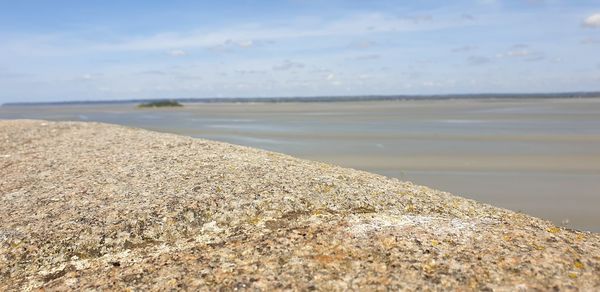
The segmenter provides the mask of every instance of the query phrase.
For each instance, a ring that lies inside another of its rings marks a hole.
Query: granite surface
[[[377,175],[250,148],[174,135],[97,123],[0,120],[0,290],[64,289],[147,290],[289,290],[449,290],[600,290],[600,235],[561,228],[541,219],[472,201],[451,194]]]

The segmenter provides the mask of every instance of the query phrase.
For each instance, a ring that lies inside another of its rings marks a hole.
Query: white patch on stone
[[[83,270],[89,268],[90,266],[89,260],[85,259],[83,260],[76,260],[71,262],[71,263],[76,269],[77,270]]]
[[[219,233],[223,231],[223,229],[219,227],[218,226],[216,222],[217,221],[212,221],[208,223],[205,223],[202,227],[202,232]]]
[[[360,237],[368,237],[370,233],[385,231],[392,231],[407,228],[417,228],[437,235],[450,234],[459,234],[467,236],[475,230],[477,225],[475,221],[456,218],[448,218],[420,215],[404,215],[400,216],[382,215],[376,215],[363,218],[356,217],[350,220],[351,226],[347,229],[352,235]]]
[[[212,221],[208,223],[205,223],[202,227],[202,233],[196,237],[196,242],[205,243],[215,243],[221,241],[220,237],[219,239],[219,234],[223,232],[225,230],[217,226],[216,221]]]
[[[515,285],[516,292],[517,291],[526,291],[528,290],[528,286],[525,284],[519,284]]]
[[[75,286],[77,284],[78,280],[77,278],[70,278],[65,280],[65,285],[71,287],[71,286]]]

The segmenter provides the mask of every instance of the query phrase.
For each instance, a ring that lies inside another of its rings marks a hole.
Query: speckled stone
[[[444,290],[600,290],[600,235],[557,227],[546,221],[383,176],[240,146],[105,124],[19,120],[0,122],[0,290],[131,289],[240,290],[397,290],[401,289]]]

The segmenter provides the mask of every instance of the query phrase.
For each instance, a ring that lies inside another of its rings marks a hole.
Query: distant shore
[[[373,95],[339,96],[287,97],[221,97],[199,98],[166,98],[169,100],[182,103],[257,103],[261,102],[268,103],[303,102],[345,102],[368,101],[391,101],[414,100],[440,100],[463,99],[506,99],[523,98],[538,99],[561,98],[600,98],[600,92],[564,92],[562,93],[491,93],[469,94],[451,94],[429,95]],[[49,102],[11,102],[2,104],[2,106],[55,105],[108,104],[150,103],[165,100],[165,98],[158,98],[156,99],[134,99],[112,100],[81,100]]]

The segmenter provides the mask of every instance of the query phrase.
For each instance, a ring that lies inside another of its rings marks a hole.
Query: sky
[[[50,101],[202,97],[262,97],[401,94],[423,94],[600,91],[600,0],[530,0],[412,1],[320,0],[160,1],[0,0],[0,103]]]

